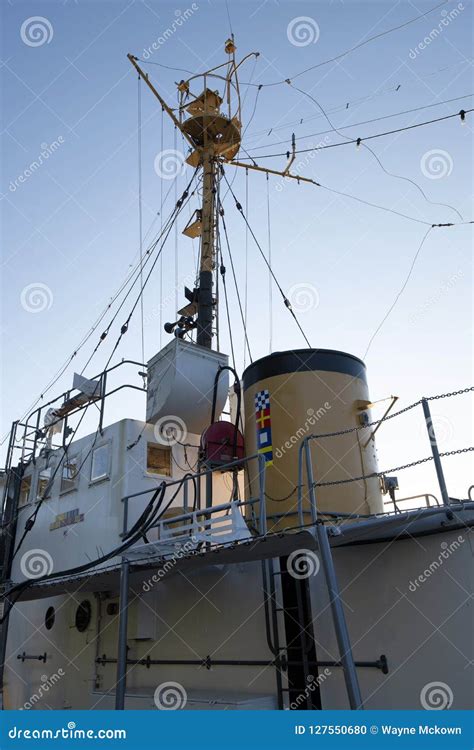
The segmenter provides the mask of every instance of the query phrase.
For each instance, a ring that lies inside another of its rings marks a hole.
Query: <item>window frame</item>
[[[79,477],[80,475],[78,469],[73,479],[64,479],[63,473],[66,466],[74,462],[77,470],[80,466],[80,454],[76,454],[68,458],[67,454],[62,464],[61,469],[60,482],[59,495],[61,496],[69,493],[74,491],[78,489]],[[72,483],[72,486],[67,487],[63,487],[63,481],[68,481]]]
[[[145,475],[148,477],[157,477],[172,478],[172,463],[173,459],[172,452],[172,446],[167,446],[157,442],[147,440],[145,446]],[[163,451],[168,453],[169,457],[169,474],[165,474],[149,470],[148,456],[148,452],[149,446],[157,448]]]
[[[94,485],[104,481],[110,480],[111,469],[112,453],[111,446],[112,448],[112,442],[113,441],[109,440],[94,446],[91,452],[90,468],[89,473],[89,484]],[[108,452],[106,472],[97,477],[93,477],[92,473],[94,464],[94,454],[99,450],[104,448],[108,448]]]
[[[47,500],[51,499],[52,495],[52,489],[55,480],[53,480],[53,485],[51,486],[49,494],[43,498],[39,497],[38,493],[39,489],[39,484],[41,480],[41,476],[43,473],[48,471],[49,473],[48,484],[51,479],[54,473],[55,469],[55,464],[53,461],[51,464],[43,466],[42,468],[37,468],[35,480],[34,502],[37,503],[41,502],[43,500]]]
[[[32,499],[33,479],[33,473],[29,474],[26,474],[21,477],[18,498],[18,509],[23,508],[30,504]],[[25,481],[29,481],[29,486],[25,502],[21,502],[22,496],[22,486]]]

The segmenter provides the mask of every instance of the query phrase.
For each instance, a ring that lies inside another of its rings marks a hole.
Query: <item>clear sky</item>
[[[137,77],[125,55],[131,52],[151,63],[145,69],[170,104],[176,104],[175,82],[186,75],[160,65],[200,72],[226,60],[222,47],[232,28],[240,55],[259,50],[258,61],[249,60],[242,70],[241,81],[259,84],[290,79],[323,107],[335,127],[354,139],[449,115],[472,108],[472,4],[448,1],[420,20],[295,78],[296,73],[321,63],[390,28],[403,24],[438,4],[433,2],[282,1],[224,2],[205,0],[180,4],[151,0],[26,2],[2,2],[2,218],[3,341],[2,346],[2,435],[35,399],[89,330],[138,257]],[[364,358],[368,343],[401,288],[428,226],[310,185],[284,183],[273,177],[269,182],[272,265],[285,293],[289,295],[312,346],[344,350]],[[430,231],[400,299],[372,343],[366,358],[372,400],[398,394],[402,407],[421,397],[463,388],[472,382],[471,225]],[[376,155],[352,144],[300,155],[292,169],[329,187],[432,224],[472,219],[472,112],[463,125],[458,117],[367,142]],[[298,149],[344,142],[344,137],[333,131],[315,101],[284,82],[271,87],[242,86],[245,149],[268,168],[283,169],[286,156],[259,160],[260,155],[287,152],[294,131]],[[177,141],[154,96],[142,85],[143,225],[150,239],[159,227],[162,196],[165,216],[193,173],[188,166],[175,181],[158,176],[162,149],[184,151],[180,136]],[[163,254],[163,279],[157,266],[144,295],[146,360],[168,341],[159,323],[175,319],[175,278],[179,281],[178,305],[183,304],[182,284],[191,285],[197,249],[180,232],[189,216],[187,209],[176,241],[173,232]],[[248,239],[247,286],[245,226],[227,194],[226,215],[241,293],[247,288],[247,319],[253,359],[267,354],[270,346],[269,278],[256,246]],[[387,469],[431,453],[419,413],[381,428],[378,442],[381,467]],[[469,395],[432,404],[443,451],[472,445]],[[268,251],[267,187],[264,175],[249,175],[249,221],[264,249]],[[274,287],[271,342],[273,350],[301,347],[305,343]],[[445,459],[450,494],[464,497],[472,478],[468,455]],[[432,465],[400,475],[401,495],[437,490]],[[114,359],[141,359],[140,316],[138,312]],[[244,365],[242,328],[229,268],[227,273],[238,369]],[[51,393],[71,388],[73,369],[80,371],[98,340],[100,326]],[[111,419],[127,416],[143,418],[143,405],[122,399],[110,412]],[[93,376],[104,364],[118,335],[115,328],[85,373]],[[233,188],[239,201],[245,203],[245,172],[236,175]],[[229,351],[227,325],[222,315],[220,348]],[[426,108],[369,123],[365,122],[421,107]],[[386,171],[411,179],[420,187],[390,175]],[[127,306],[116,321],[125,321]]]

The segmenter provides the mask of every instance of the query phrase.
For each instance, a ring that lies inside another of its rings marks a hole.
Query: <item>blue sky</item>
[[[151,52],[146,70],[168,102],[176,103],[175,82],[185,75],[160,65],[202,71],[224,61],[223,45],[230,32],[225,3],[207,0],[195,3],[131,2],[9,2],[2,4],[3,115],[2,134],[2,185],[3,382],[2,435],[39,393],[84,336],[125,277],[138,253],[137,78],[125,54]],[[325,61],[373,36],[430,10],[437,2],[267,2],[229,2],[230,19],[240,55],[259,50],[258,62],[249,59],[242,71],[242,82],[265,83],[290,79],[329,112],[331,123],[353,139],[453,114],[472,105],[472,84],[472,4],[448,2],[420,20],[368,44],[340,59],[294,78],[298,72]],[[312,346],[341,349],[363,357],[370,339],[401,287],[427,226],[309,185],[282,183],[273,177],[269,182],[273,268],[285,293],[291,295]],[[398,394],[402,406],[427,395],[460,389],[472,383],[471,226],[432,230],[426,240],[405,290],[371,346],[366,358],[372,400]],[[472,114],[463,125],[458,117],[368,142],[384,168],[367,149],[348,145],[299,156],[301,173],[327,186],[433,224],[472,218]],[[298,149],[343,142],[308,96],[283,83],[259,90],[243,85],[244,148],[256,157],[286,151],[294,131]],[[176,181],[160,179],[154,166],[162,148],[184,150],[166,119],[162,130],[161,108],[150,92],[142,86],[143,222],[151,237],[159,227],[161,195],[170,192],[163,211],[165,217],[192,174],[189,167]],[[176,270],[174,233],[163,253],[163,280],[154,272],[145,294],[145,357],[150,359],[167,340],[158,323],[175,319],[175,278],[181,287],[193,275],[196,250],[180,233],[189,214],[187,209],[178,234]],[[253,359],[269,353],[269,276],[256,247],[248,238],[247,299],[249,336]],[[384,469],[430,454],[420,420],[380,429],[379,452]],[[467,397],[436,402],[435,414],[445,451],[472,443]],[[249,222],[267,253],[267,187],[264,175],[249,176]],[[304,346],[304,341],[274,287],[272,350]],[[228,194],[224,204],[241,293],[245,295],[245,228]],[[464,495],[470,479],[466,457],[447,459],[446,468],[452,494]],[[403,476],[403,495],[436,488],[432,466]],[[141,359],[140,318],[137,314],[115,358]],[[243,366],[243,333],[229,271],[228,282],[238,367]],[[134,399],[111,408],[110,417],[143,416],[142,406]],[[117,338],[111,334],[85,374],[99,372]],[[100,328],[76,358],[73,369],[80,370],[97,342]],[[237,174],[232,188],[240,202],[246,200],[244,172]],[[414,180],[430,201],[448,204],[455,209],[429,204],[415,185],[386,174],[383,169]],[[72,386],[72,367],[57,383],[56,393]],[[421,107],[428,108],[350,128],[354,124]],[[282,170],[286,156],[260,160],[269,167]],[[222,316],[221,348],[229,351],[227,326]],[[48,155],[38,169],[28,170],[46,149]],[[33,18],[41,17],[39,31],[29,27]]]

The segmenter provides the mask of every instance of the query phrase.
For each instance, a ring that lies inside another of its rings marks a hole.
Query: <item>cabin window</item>
[[[45,493],[51,480],[52,471],[50,466],[39,472],[36,489],[36,501],[39,501],[45,498]],[[49,491],[48,494],[46,497],[49,497]]]
[[[47,610],[45,616],[45,627],[47,630],[51,630],[54,624],[55,620],[55,611],[54,607],[50,606]]]
[[[29,501],[32,479],[31,475],[27,476],[24,476],[21,481],[20,487],[19,502],[19,507],[25,506]]]
[[[109,444],[96,447],[92,453],[91,474],[91,481],[93,482],[109,477]]]
[[[92,615],[92,608],[90,602],[87,600],[83,600],[77,608],[75,618],[75,626],[78,631],[82,633],[86,631],[90,624]]]
[[[167,476],[171,476],[171,449],[157,444],[147,443],[147,473],[162,475]]]
[[[65,493],[74,489],[77,485],[79,470],[79,461],[77,457],[75,458],[70,458],[65,460],[63,464],[62,470],[60,492]]]

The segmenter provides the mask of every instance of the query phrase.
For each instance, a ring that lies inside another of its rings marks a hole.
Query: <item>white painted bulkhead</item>
[[[356,661],[374,661],[385,653],[390,668],[387,675],[374,668],[357,669],[366,708],[420,709],[420,694],[425,684],[442,681],[453,693],[452,708],[469,709],[472,693],[472,673],[468,666],[472,657],[472,546],[468,529],[437,532],[426,536],[333,548],[333,553]],[[131,589],[128,640],[129,658],[200,659],[210,654],[216,659],[271,659],[266,640],[260,562],[242,564],[209,566],[184,575],[176,572],[150,586],[153,569],[145,571],[142,585]],[[96,656],[116,657],[118,619],[111,606],[118,601],[116,593],[99,598],[84,592],[17,605],[11,617],[9,633],[5,699],[7,708],[20,707],[38,693],[42,680],[63,670],[64,674],[31,708],[113,708],[116,664],[95,665]],[[167,681],[176,681],[185,687],[189,699],[187,708],[234,708],[242,705],[242,696],[246,696],[247,707],[276,707],[275,669],[271,667],[232,667],[162,666],[128,668],[126,708],[157,709],[152,696],[157,686]],[[320,661],[338,659],[338,654],[322,569],[310,581],[317,656]],[[347,709],[348,705],[341,667],[335,667],[321,683],[323,709]],[[86,599],[92,603],[92,618],[87,631],[80,634],[75,627],[75,615],[79,602]],[[18,661],[17,654],[27,647],[30,654],[48,653],[48,663]],[[45,612],[50,605],[56,608],[56,621],[51,632],[44,628]]]

